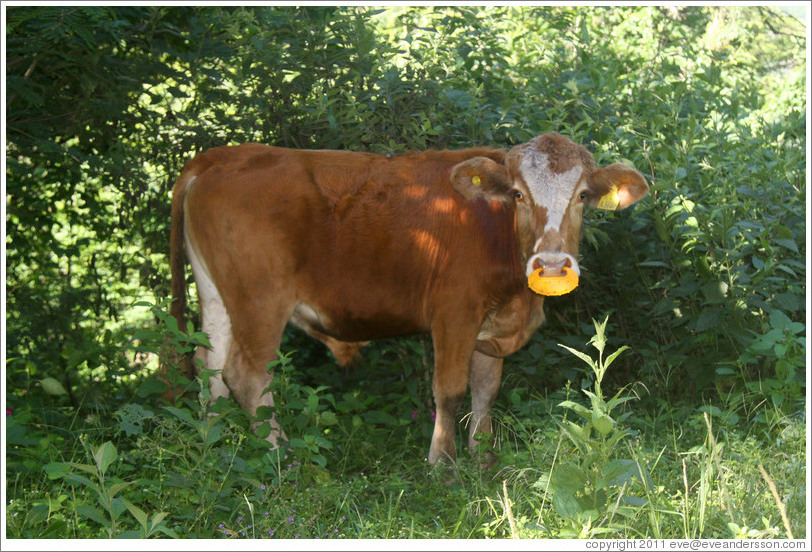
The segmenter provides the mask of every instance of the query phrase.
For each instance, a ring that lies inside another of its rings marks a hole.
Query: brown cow
[[[428,459],[432,463],[455,458],[455,416],[468,386],[473,394],[468,447],[475,448],[477,432],[492,434],[490,409],[498,390],[504,357],[519,349],[542,322],[544,297],[529,291],[526,278],[537,266],[556,275],[565,266],[579,274],[577,258],[584,205],[595,204],[612,190],[621,210],[647,194],[648,184],[638,172],[619,163],[598,169],[590,152],[559,134],[546,134],[509,150],[475,149],[413,153],[392,157],[356,152],[291,150],[257,144],[215,148],[190,160],[175,184],[172,202],[171,259],[174,315],[181,324],[185,306],[184,245],[197,283],[204,330],[210,336],[211,349],[200,349],[196,356],[218,374],[210,378],[211,400],[233,393],[240,406],[254,414],[259,406],[273,406],[273,395],[264,392],[273,377],[266,368],[275,357],[287,322],[291,322],[327,344],[340,362],[348,362],[368,340],[428,332],[433,338],[435,364],[432,387],[436,406],[436,419]],[[274,448],[284,432],[272,418],[269,441]],[[483,463],[491,465],[496,458],[489,453]]]

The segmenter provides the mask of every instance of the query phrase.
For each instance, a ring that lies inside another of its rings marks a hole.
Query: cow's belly
[[[414,318],[395,313],[372,312],[362,313],[358,310],[352,310],[345,305],[341,310],[334,310],[324,306],[301,302],[296,305],[289,322],[311,334],[323,334],[341,341],[355,342],[417,334],[428,331],[427,327]]]

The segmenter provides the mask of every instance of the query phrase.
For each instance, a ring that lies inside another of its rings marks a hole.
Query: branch
[[[805,38],[804,35],[796,34],[787,26],[788,30],[784,31],[777,29],[772,23],[769,16],[775,16],[777,13],[769,11],[763,7],[758,7],[763,21],[766,27],[776,35],[781,35],[788,36],[795,39],[801,39]],[[785,19],[790,18],[797,22],[797,18],[793,16],[781,13],[779,19],[783,22]]]
[[[28,80],[28,79],[36,67],[39,58],[35,57],[24,74],[23,77],[24,80]],[[7,112],[11,104],[16,97],[16,92],[7,99],[6,108]]]

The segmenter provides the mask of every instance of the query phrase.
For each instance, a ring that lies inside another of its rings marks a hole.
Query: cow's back
[[[292,150],[254,144],[213,149],[192,160],[189,169],[199,171],[188,193],[186,204],[187,228],[227,304],[237,305],[253,293],[278,293],[295,297],[297,311],[312,328],[341,339],[358,340],[428,331],[443,286],[476,285],[472,297],[516,279],[505,279],[518,265],[513,244],[513,214],[503,206],[465,200],[450,186],[449,173],[454,165],[473,156],[488,156],[500,162],[505,154],[500,150],[480,149],[416,153],[393,157],[363,153],[323,150]]]

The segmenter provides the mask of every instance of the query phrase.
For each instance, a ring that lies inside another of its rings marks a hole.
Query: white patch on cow
[[[204,262],[190,241],[188,227],[184,229],[184,237],[187,256],[191,265],[197,288],[200,303],[202,323],[202,330],[207,333],[212,347],[203,355],[205,368],[216,372],[209,380],[212,403],[220,396],[229,397],[229,391],[222,379],[222,371],[225,366],[233,339],[231,321],[221,296]],[[187,186],[187,198],[193,180]],[[188,212],[185,205],[184,210]]]
[[[580,165],[573,166],[569,171],[562,173],[555,173],[550,170],[547,154],[531,150],[524,156],[520,168],[523,177],[529,188],[535,202],[538,206],[545,207],[547,211],[547,221],[544,232],[559,229],[571,200],[573,192],[579,181],[583,170]]]

